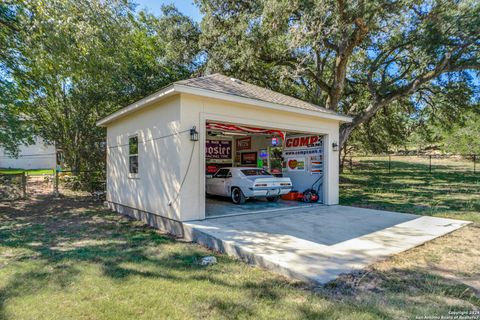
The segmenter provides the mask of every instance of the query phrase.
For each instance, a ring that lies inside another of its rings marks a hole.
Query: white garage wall
[[[107,132],[107,200],[115,203],[164,216],[172,219],[181,220],[179,199],[169,207],[169,202],[173,202],[179,191],[181,180],[180,171],[183,137],[187,137],[189,133],[177,133],[183,130],[180,125],[180,96],[174,96],[128,116],[109,125]],[[135,175],[129,174],[128,159],[128,143],[129,137],[138,133],[139,143],[139,173]]]
[[[35,169],[54,169],[56,165],[56,149],[54,145],[46,144],[41,138],[37,137],[34,144],[28,146],[24,145],[20,146],[20,150],[18,158],[11,157],[3,148],[0,148],[0,168],[4,168]]]
[[[252,106],[184,94],[180,94],[166,99],[109,124],[107,132],[107,200],[114,203],[164,216],[168,218],[183,221],[205,218],[205,156],[204,151],[206,134],[205,125],[206,120],[237,123],[254,126],[303,132],[325,134],[325,191],[323,196],[326,204],[338,204],[338,152],[333,152],[331,146],[333,141],[338,142],[338,121],[306,116],[284,111],[276,111]],[[131,175],[128,171],[128,138],[136,133],[139,138],[139,174]],[[188,130],[195,126],[200,133],[200,142],[191,142]]]
[[[195,125],[200,133],[200,141],[196,143],[195,149],[189,171],[186,177],[185,184],[181,193],[181,206],[182,216],[186,219],[203,219],[205,211],[205,181],[204,166],[205,160],[203,150],[205,143],[205,121],[210,120],[243,124],[261,127],[313,133],[325,134],[325,155],[324,163],[325,173],[324,194],[325,204],[331,205],[338,204],[339,186],[338,152],[333,151],[331,146],[334,141],[338,143],[339,133],[339,121],[325,119],[288,112],[272,110],[242,104],[195,96],[186,94],[181,94],[181,118],[182,128],[189,128]],[[188,167],[189,157],[182,156],[181,161],[181,175],[184,176]],[[192,151],[188,146],[193,144],[186,135],[181,137],[182,146],[187,146],[188,154]]]

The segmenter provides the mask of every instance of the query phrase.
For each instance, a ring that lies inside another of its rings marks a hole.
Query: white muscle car
[[[283,178],[275,177],[265,170],[259,168],[249,167],[230,167],[219,169],[212,177],[207,178],[206,187],[206,193],[209,195],[214,195],[230,197],[234,204],[243,204],[248,198],[265,197],[269,202],[277,201],[281,195],[286,194],[292,190],[292,183],[290,178]]]

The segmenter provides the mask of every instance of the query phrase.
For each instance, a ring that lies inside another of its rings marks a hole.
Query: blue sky
[[[156,15],[160,14],[160,8],[163,3],[167,5],[173,3],[182,13],[190,17],[197,22],[200,22],[202,17],[200,13],[198,8],[194,5],[193,0],[134,0],[134,2],[138,4],[137,10],[140,9],[146,9],[150,12]]]

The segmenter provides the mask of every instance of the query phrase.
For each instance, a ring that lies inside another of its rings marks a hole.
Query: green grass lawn
[[[216,253],[218,263],[207,267],[199,266],[199,259],[214,253],[200,246],[175,240],[137,222],[129,220],[77,196],[59,199],[37,198],[13,202],[0,202],[0,319],[413,319],[417,316],[447,316],[450,311],[480,310],[480,274],[479,178],[470,174],[436,173],[429,175],[421,173],[421,164],[409,173],[391,173],[371,168],[383,163],[356,164],[355,172],[342,175],[342,204],[362,206],[396,211],[470,219],[476,223],[350,275],[345,275],[323,287],[313,288]]]
[[[0,174],[20,174],[24,172],[25,172],[29,175],[39,175],[50,174],[54,174],[54,170],[52,169],[40,169],[28,170],[20,169],[0,168]]]
[[[432,172],[429,174],[429,164],[427,158],[410,157],[393,157],[391,164],[391,170],[388,172],[388,160],[384,158],[354,158],[353,173],[347,166],[341,177],[341,204],[425,215],[455,218],[468,220],[480,223],[480,171],[474,175],[472,163],[465,161],[442,160],[434,159],[432,163]]]
[[[309,292],[278,276],[218,254],[219,264],[204,268],[198,264],[199,259],[213,253],[199,246],[176,241],[136,222],[125,219],[96,205],[75,202],[69,199],[40,203],[26,203],[10,209],[2,208],[0,223],[0,319],[75,319],[79,318],[96,319],[185,319],[214,318],[317,319],[326,315],[338,317],[347,314],[366,319],[383,313],[374,307],[367,307],[332,301]]]
[[[199,266],[199,259],[214,253],[194,244],[179,242],[137,222],[129,220],[104,209],[100,205],[69,197],[62,199],[36,199],[0,204],[0,319],[254,319],[389,319],[410,318],[416,315],[447,314],[449,310],[472,310],[480,308],[480,299],[465,281],[432,272],[432,264],[443,265],[442,257],[462,260],[466,266],[453,270],[466,279],[474,278],[480,267],[472,257],[478,257],[478,229],[471,228],[448,236],[448,240],[438,243],[434,241],[410,258],[392,262],[390,266],[385,266],[336,281],[323,288],[314,290],[274,274],[221,255],[216,255],[219,263],[207,267]],[[462,252],[449,251],[463,246]]]

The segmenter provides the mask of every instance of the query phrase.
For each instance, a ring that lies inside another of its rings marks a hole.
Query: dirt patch
[[[53,194],[54,190],[54,175],[40,175],[36,176],[27,176],[27,194],[30,196],[35,196]]]
[[[480,243],[478,239],[480,229],[479,225],[469,225],[452,233],[428,242],[423,245],[394,256],[387,260],[376,263],[365,269],[357,272],[342,275],[318,290],[327,295],[341,299],[347,296],[359,296],[372,293],[379,294],[390,291],[409,292],[415,292],[429,290],[445,290],[445,295],[456,299],[467,298],[479,301],[480,297]]]
[[[48,193],[40,192],[26,199],[0,202],[0,225],[7,222],[14,222],[17,224],[27,223],[31,225],[36,223],[39,225],[49,228],[51,228],[53,232],[64,225],[74,225],[81,220],[89,219],[83,214],[85,210],[97,210],[102,207],[102,202],[94,201],[87,193],[77,194],[73,197],[69,195],[64,195],[57,198]]]

